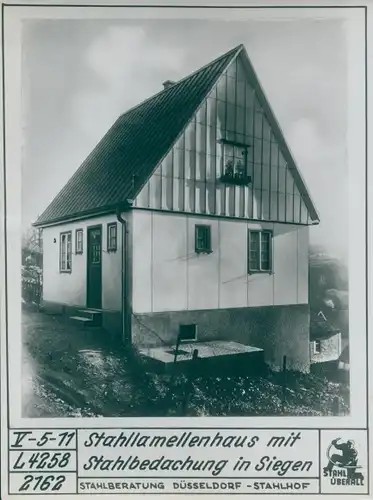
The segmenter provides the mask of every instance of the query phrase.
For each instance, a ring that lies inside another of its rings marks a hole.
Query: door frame
[[[90,308],[88,304],[89,284],[89,234],[90,230],[100,228],[101,236],[101,249],[100,259],[101,281],[101,296],[100,300],[101,306],[99,310],[102,310],[102,306],[103,284],[103,267],[102,262],[103,248],[103,223],[87,226],[87,244],[86,273],[86,308]],[[97,309],[96,307],[91,309]]]

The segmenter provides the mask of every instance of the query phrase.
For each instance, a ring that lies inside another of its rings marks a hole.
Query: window
[[[271,231],[255,231],[249,230],[248,247],[248,267],[249,273],[263,272],[270,273],[272,272],[272,235]]]
[[[196,341],[197,339],[197,325],[195,324],[190,324],[186,325],[179,325],[179,331],[178,340],[179,342],[183,342]]]
[[[314,349],[314,354],[320,354],[321,352],[321,340],[318,340],[314,341],[313,345]]]
[[[107,250],[108,252],[112,252],[117,250],[117,223],[111,223],[107,225]]]
[[[195,253],[212,253],[211,246],[211,226],[205,225],[195,225]]]
[[[250,183],[251,179],[247,174],[247,151],[248,145],[222,139],[220,141],[223,145],[223,170],[221,180],[224,182],[230,182],[230,183],[246,185]]]
[[[76,230],[75,239],[75,253],[78,254],[82,254],[83,252],[83,231],[82,229],[78,229]]]
[[[60,234],[60,272],[71,272],[72,254],[72,235],[71,231],[69,232],[65,232]]]

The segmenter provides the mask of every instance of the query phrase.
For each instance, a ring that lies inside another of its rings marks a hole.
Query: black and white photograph
[[[348,148],[348,116],[350,107],[348,51],[348,30],[342,17],[299,15],[295,8],[277,19],[268,15],[241,14],[187,15],[164,9],[151,14],[77,18],[31,18],[21,23],[21,110],[22,120],[21,327],[22,349],[21,413],[23,418],[102,417],[347,417],[350,413],[350,353],[349,288],[350,185],[354,183],[353,160]]]
[[[373,353],[370,341],[371,247],[370,186],[369,121],[373,111],[370,76],[373,60],[373,9],[368,2],[304,1],[237,0],[237,6],[215,1],[207,5],[180,0],[142,4],[135,0],[74,3],[10,0],[0,7],[2,129],[0,187],[0,313],[1,499],[22,500],[24,496],[135,495],[267,495],[269,500],[277,495],[370,495],[373,473],[370,469],[370,361]]]

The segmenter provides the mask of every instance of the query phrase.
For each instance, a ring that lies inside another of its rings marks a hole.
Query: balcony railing
[[[225,166],[225,170],[223,174],[220,178],[220,181],[224,183],[236,185],[241,185],[246,186],[251,183],[251,177],[246,174],[246,169],[241,161],[238,161],[235,165],[232,160],[228,160]]]
[[[226,184],[239,185],[244,186],[248,186],[251,182],[251,177],[249,176],[243,175],[236,173],[232,175],[227,174],[225,173],[220,177],[220,181]]]

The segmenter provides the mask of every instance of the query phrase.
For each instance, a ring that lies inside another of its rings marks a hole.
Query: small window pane
[[[251,231],[249,237],[250,248],[249,253],[249,269],[252,270],[259,270],[259,232],[255,232]]]
[[[72,236],[71,232],[66,233],[60,233],[60,272],[67,272],[71,271],[72,255]]]
[[[78,254],[82,254],[83,252],[83,230],[79,229],[76,231],[75,253]]]
[[[211,227],[204,225],[195,225],[195,249],[196,253],[211,253]]]
[[[247,174],[247,157],[245,148],[241,146],[237,146],[233,144],[225,143],[223,146],[224,161],[223,166],[223,170],[222,175],[228,178],[244,179]]]
[[[272,236],[269,231],[249,231],[249,271],[258,272],[271,272],[271,240]]]
[[[110,251],[116,251],[117,249],[117,224],[115,223],[110,223],[112,224],[108,224],[107,231],[107,250]]]

